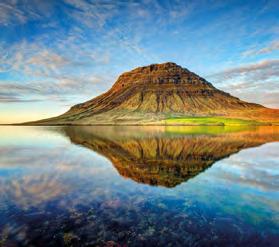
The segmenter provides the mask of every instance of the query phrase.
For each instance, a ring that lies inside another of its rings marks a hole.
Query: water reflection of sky
[[[171,188],[159,187],[138,183],[131,179],[121,177],[108,159],[81,145],[73,145],[66,136],[50,128],[28,127],[0,127],[0,134],[5,133],[5,138],[0,140],[0,234],[3,241],[28,245],[32,243],[43,245],[47,243],[56,244],[61,242],[79,240],[83,242],[104,244],[110,241],[116,243],[133,245],[135,243],[161,245],[168,242],[174,245],[196,244],[201,245],[206,243],[224,244],[234,240],[237,246],[245,243],[249,245],[275,244],[278,239],[279,230],[279,185],[278,142],[265,144],[257,147],[243,150],[227,158],[218,161],[212,166],[186,182]],[[38,239],[38,232],[44,232],[44,237]]]

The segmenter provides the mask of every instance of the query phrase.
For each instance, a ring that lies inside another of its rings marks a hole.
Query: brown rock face
[[[116,82],[113,87],[113,89],[118,90],[123,88],[127,86],[138,85],[153,86],[157,87],[161,85],[163,87],[167,85],[172,87],[176,85],[200,85],[203,87],[212,86],[202,78],[196,75],[188,70],[183,68],[179,66],[174,63],[165,63],[163,64],[154,64],[149,66],[137,68],[129,72],[123,73]]]
[[[260,114],[264,115],[267,108],[259,105],[245,102],[222,91],[217,89],[210,83],[204,79],[184,68],[174,63],[155,64],[137,68],[129,72],[126,72],[121,75],[109,91],[84,103],[73,106],[69,111],[62,115],[51,119],[41,121],[40,123],[67,124],[118,124],[135,123],[139,124],[149,122],[157,123],[161,120],[167,117],[184,116],[227,116],[234,117],[243,116],[247,117],[248,115],[252,118]],[[270,116],[274,115],[274,112],[270,112]],[[275,113],[279,116],[278,112]]]
[[[186,69],[179,66],[174,63],[166,63],[162,64],[156,64],[144,67],[137,68],[129,72],[123,73],[118,79],[111,89],[106,93],[85,103],[74,106],[71,110],[80,113],[88,110],[92,114],[96,114],[109,111],[113,109],[135,111],[146,113],[184,113],[188,114],[201,113],[207,113],[211,111],[230,109],[236,109],[248,107],[259,107],[258,105],[246,103],[217,89],[204,79]]]

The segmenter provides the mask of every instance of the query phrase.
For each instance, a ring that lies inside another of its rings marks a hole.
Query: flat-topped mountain
[[[69,111],[57,117],[36,122],[34,124],[146,124],[150,123],[161,124],[163,120],[170,117],[199,116],[221,116],[238,118],[271,120],[269,119],[279,118],[279,111],[269,109],[257,104],[245,102],[222,91],[217,89],[213,85],[194,73],[174,63],[169,62],[161,64],[154,64],[144,67],[140,67],[128,72],[122,73],[110,90],[99,96],[83,103],[71,107]]]

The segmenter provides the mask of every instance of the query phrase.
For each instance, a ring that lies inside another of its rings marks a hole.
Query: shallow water
[[[216,127],[10,127],[0,127],[0,246],[105,246],[245,246],[279,246],[279,127],[238,127],[232,128]]]

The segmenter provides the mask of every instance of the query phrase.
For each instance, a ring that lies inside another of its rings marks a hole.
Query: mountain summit
[[[232,117],[250,119],[272,119],[274,114],[279,115],[277,110],[269,109],[257,104],[245,102],[222,91],[217,89],[213,85],[194,73],[172,62],[168,62],[161,64],[153,64],[148,66],[140,67],[124,73],[120,76],[110,90],[99,96],[83,103],[71,107],[69,111],[57,117],[36,122],[38,124],[144,124],[153,123],[160,124],[165,119],[170,117],[199,116],[217,116]]]

